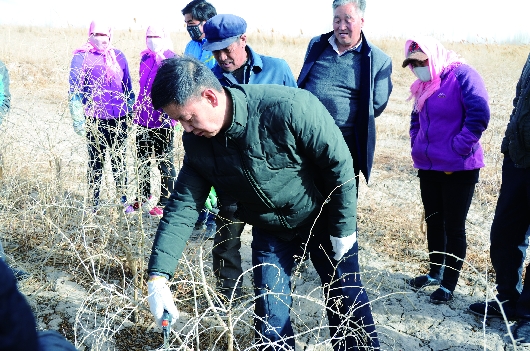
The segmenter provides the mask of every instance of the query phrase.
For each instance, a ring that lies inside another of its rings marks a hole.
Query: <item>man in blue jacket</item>
[[[310,41],[298,82],[298,87],[311,91],[326,107],[340,129],[353,157],[356,177],[361,171],[368,183],[373,162],[376,138],[375,120],[385,109],[392,89],[391,76],[392,66],[390,57],[366,39],[362,31],[366,0],[333,0],[333,31],[316,37]]]
[[[203,28],[206,40],[204,48],[212,52],[218,64],[212,69],[222,86],[230,87],[240,84],[274,84],[292,87],[296,87],[296,82],[287,62],[283,59],[260,55],[251,49],[247,44],[246,30],[247,24],[243,18],[229,14],[221,14],[213,17],[204,24]],[[228,298],[241,296],[240,283],[236,288],[236,282],[242,273],[240,249],[241,243],[240,237],[245,224],[234,215],[236,208],[236,201],[220,188],[216,188],[220,205],[217,217],[217,226],[219,230],[214,237],[213,260],[213,268],[218,280],[218,288]]]
[[[214,67],[216,63],[211,51],[204,49],[205,38],[203,30],[203,26],[206,21],[217,14],[214,6],[203,0],[193,0],[184,7],[182,11],[187,30],[191,38],[191,40],[186,46],[184,54],[198,59],[210,68]]]

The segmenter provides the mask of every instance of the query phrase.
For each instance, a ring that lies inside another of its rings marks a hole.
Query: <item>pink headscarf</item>
[[[413,111],[417,112],[421,111],[425,101],[436,91],[440,88],[441,80],[440,76],[447,67],[458,65],[465,62],[453,51],[448,50],[437,40],[431,37],[418,37],[407,40],[405,44],[405,58],[407,58],[412,48],[416,46],[411,44],[416,43],[423,52],[427,55],[429,63],[429,70],[431,74],[431,81],[423,82],[418,79],[414,81],[410,88],[411,94],[407,100],[414,98],[414,106]],[[409,64],[409,67],[412,71],[412,65]]]
[[[153,26],[149,26],[146,32],[146,42],[147,49],[141,52],[141,56],[148,54],[155,57],[157,64],[160,65],[163,60],[167,58],[164,55],[165,52],[169,50],[173,52],[173,45],[171,40],[169,36],[166,32],[163,27],[157,26],[151,25]],[[156,51],[154,51],[149,47],[148,42],[149,38],[147,38],[149,36],[157,36],[161,38],[160,42],[160,46],[156,48]]]
[[[114,49],[111,43],[112,33],[112,28],[108,25],[100,22],[92,21],[89,28],[87,42],[80,47],[74,50],[73,54],[81,52],[99,52],[103,57],[106,68],[106,75],[109,80],[115,80],[119,84],[123,78],[123,72],[117,60]],[[93,38],[95,33],[99,33],[107,35],[109,39],[109,43],[105,49],[101,50],[96,46]]]

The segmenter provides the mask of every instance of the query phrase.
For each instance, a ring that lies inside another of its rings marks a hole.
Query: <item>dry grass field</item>
[[[111,202],[114,192],[107,172],[103,195],[110,202],[96,217],[85,213],[87,151],[84,140],[73,132],[67,105],[68,75],[72,51],[86,40],[86,30],[0,26],[0,59],[6,63],[11,77],[12,110],[0,128],[0,237],[4,243],[9,263],[31,273],[31,278],[20,283],[19,288],[26,296],[36,316],[39,329],[57,329],[81,350],[153,350],[162,344],[161,332],[155,329],[145,299],[145,270],[158,220],[138,213],[127,217]],[[418,181],[410,157],[408,130],[411,102],[406,101],[413,74],[402,67],[404,38],[389,38],[374,42],[392,57],[394,89],[387,108],[376,123],[378,136],[373,174],[369,184],[361,181],[358,207],[360,252],[365,284],[373,303],[374,313],[384,350],[506,350],[515,346],[502,342],[504,324],[486,323],[464,312],[468,303],[491,296],[494,278],[489,261],[489,231],[500,184],[502,158],[499,149],[510,112],[517,80],[530,50],[530,45],[445,43],[480,72],[486,83],[490,97],[491,121],[482,139],[487,165],[481,172],[468,218],[468,253],[453,305],[441,307],[429,306],[425,292],[413,293],[404,286],[404,279],[425,272],[428,266],[425,236],[422,232],[422,210]],[[173,286],[182,314],[172,338],[172,348],[182,350],[225,350],[229,334],[235,337],[234,350],[252,350],[252,311],[239,306],[231,309],[228,321],[213,313],[210,256],[211,242],[194,241],[190,246],[176,275],[183,282]],[[310,265],[294,278],[293,284],[297,290],[295,326],[299,335],[298,350],[329,350],[317,278]],[[300,70],[309,38],[257,32],[249,34],[248,43],[258,53],[285,58],[296,77]],[[125,53],[132,73],[135,92],[138,88],[138,63],[145,44],[143,31],[115,31],[113,45]],[[188,39],[186,32],[172,35],[175,51],[181,54]],[[135,195],[134,166],[128,166],[131,175],[130,197]],[[175,163],[180,166],[182,148],[177,137]],[[134,153],[128,150],[128,163],[134,165]],[[131,136],[128,146],[133,150],[135,141]],[[243,280],[248,284],[248,272]]]

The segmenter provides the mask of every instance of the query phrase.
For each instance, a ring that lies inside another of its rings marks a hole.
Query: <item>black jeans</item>
[[[86,116],[87,130],[86,134],[89,160],[88,163],[88,175],[87,173],[89,187],[93,192],[93,202],[96,207],[99,204],[100,190],[105,160],[106,151],[108,151],[111,159],[111,165],[113,176],[116,186],[116,191],[118,196],[123,196],[126,192],[126,186],[127,180],[125,162],[125,158],[127,131],[127,116],[106,120]]]
[[[440,278],[442,286],[451,291],[455,289],[466,253],[467,245],[465,227],[465,222],[474,192],[475,182],[453,182],[449,177],[457,177],[465,172],[475,172],[479,170],[458,172],[448,175],[439,172],[439,177],[420,177],[420,185],[421,195],[425,211],[425,218],[427,225],[427,236],[430,264],[430,270],[429,275],[434,278]],[[448,181],[444,181],[445,175]]]
[[[221,189],[216,189],[219,199],[219,212],[215,218],[217,229],[217,233],[214,238],[214,246],[212,251],[213,265],[213,270],[217,280],[217,287],[224,295],[230,298],[234,290],[235,297],[241,296],[241,281],[236,285],[237,280],[243,272],[242,267],[240,250],[241,246],[241,237],[245,224],[235,217],[235,213],[237,209],[236,200],[230,196],[223,193]]]
[[[519,317],[530,318],[530,269],[527,265],[525,280],[522,286],[522,271],[528,245],[530,220],[530,169],[517,168],[509,156],[505,156],[502,168],[502,183],[490,234],[490,256],[496,275],[498,296],[499,301],[509,301],[503,307],[516,310],[515,314]]]
[[[311,239],[307,242],[300,235],[289,241],[278,238],[275,233],[253,227],[252,258],[256,301],[255,335],[259,350],[294,350],[295,346],[294,333],[290,318],[290,312],[292,304],[291,287],[291,272],[295,262],[295,257],[306,244],[309,255],[320,278],[324,293],[330,333],[334,351],[379,349],[379,343],[368,297],[361,281],[358,260],[358,243],[355,243],[339,262],[335,260],[329,235],[325,232],[325,222],[324,225],[316,225],[313,229]],[[320,221],[324,221],[326,217],[321,217]]]
[[[151,165],[151,159],[153,156],[161,175],[161,187],[159,205],[165,206],[173,190],[176,179],[176,173],[173,161],[174,137],[174,129],[160,128],[152,129],[138,126],[136,137],[137,154],[138,162],[138,179],[139,189],[142,197],[140,201],[146,201],[152,192],[151,187],[150,173]]]

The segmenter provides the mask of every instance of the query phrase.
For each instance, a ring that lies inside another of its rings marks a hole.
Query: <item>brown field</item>
[[[72,51],[86,40],[86,30],[7,26],[0,26],[0,59],[6,63],[11,76],[12,111],[0,128],[0,164],[2,168],[0,183],[0,232],[10,263],[31,273],[32,277],[20,284],[20,289],[26,296],[36,315],[39,329],[57,329],[83,350],[147,350],[160,346],[161,338],[155,331],[144,298],[146,291],[144,273],[157,221],[139,214],[126,218],[117,206],[108,206],[100,217],[93,218],[84,213],[86,154],[85,142],[73,132],[67,106],[68,74]],[[404,38],[389,38],[373,42],[392,57],[394,89],[385,113],[376,120],[378,137],[372,178],[369,185],[361,181],[358,209],[361,254],[369,296],[385,306],[387,296],[408,290],[403,286],[387,285],[388,276],[400,280],[427,271],[426,239],[420,228],[422,211],[418,180],[411,163],[408,132],[411,103],[406,101],[413,74],[402,67]],[[500,185],[501,163],[500,145],[509,116],[516,83],[530,50],[530,45],[475,44],[463,42],[444,44],[466,59],[484,78],[490,96],[491,122],[481,141],[485,151],[487,166],[482,170],[468,218],[468,256],[459,285],[463,295],[472,300],[491,291],[494,278],[489,260],[489,230]],[[208,283],[212,279],[207,255],[212,245],[195,243],[190,249],[176,275],[188,283],[175,285],[175,295],[181,302],[178,307],[197,324],[181,326],[189,332],[175,336],[175,348],[183,344],[193,348],[222,350],[227,340],[211,325],[219,322],[203,315],[211,290],[201,284],[202,275]],[[258,53],[283,58],[288,62],[295,76],[299,73],[309,38],[256,32],[249,34],[248,43]],[[125,52],[137,92],[139,54],[145,44],[143,31],[115,31],[114,46]],[[427,346],[430,336],[422,337],[384,317],[386,307],[374,306],[378,325],[418,339],[417,350]],[[237,350],[247,349],[252,338],[251,326],[241,322],[237,327],[225,326],[238,337]],[[173,33],[172,38],[177,53],[182,53],[188,40],[188,33]],[[394,336],[387,336],[395,342],[385,342],[389,350],[406,349],[405,342]],[[325,338],[314,331],[307,339],[308,346],[321,343]],[[182,148],[177,141],[176,164],[182,159]],[[112,198],[113,188],[108,184],[103,196]],[[130,191],[134,195],[134,166],[130,166],[132,183]],[[473,343],[469,348],[462,344],[461,350],[483,349]],[[482,324],[477,321],[475,328],[480,337]],[[129,154],[130,165],[134,164],[133,152]],[[326,350],[316,345],[307,350]],[[497,344],[486,349],[504,349]],[[248,323],[250,319],[248,315],[240,318]],[[134,147],[134,138],[130,138],[129,146]]]

